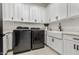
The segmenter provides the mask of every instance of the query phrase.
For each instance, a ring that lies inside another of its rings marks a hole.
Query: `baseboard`
[[[6,55],[9,53],[7,52],[12,52],[13,50],[14,49],[11,49],[7,50],[8,51],[4,54]]]

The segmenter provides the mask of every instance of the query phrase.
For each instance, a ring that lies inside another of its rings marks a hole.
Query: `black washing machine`
[[[44,32],[46,31],[42,30],[41,30],[37,28],[31,28],[31,38],[32,42],[31,47],[32,50],[42,48],[44,48]]]
[[[13,32],[13,54],[22,53],[20,52],[30,51],[31,49],[31,30],[30,30],[26,28],[17,27],[19,28],[17,30],[16,28]]]

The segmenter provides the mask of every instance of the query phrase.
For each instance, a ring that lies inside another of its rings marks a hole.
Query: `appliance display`
[[[3,26],[2,15],[2,4],[0,2],[0,55],[3,55]]]
[[[18,53],[27,51],[31,50],[31,31],[28,29],[17,29],[13,31],[13,54],[17,54]]]
[[[42,48],[44,47],[44,30],[40,30],[39,28],[31,28],[29,31],[29,28],[21,27],[17,27],[17,29],[13,31],[13,54],[15,54],[23,52],[32,50]]]
[[[30,48],[35,49],[44,48],[44,30],[41,30],[37,28],[36,29],[34,28],[31,29],[31,33],[32,45],[31,43],[32,47]]]

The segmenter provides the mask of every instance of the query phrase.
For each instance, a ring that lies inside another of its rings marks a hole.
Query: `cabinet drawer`
[[[47,33],[48,37],[49,36],[60,38],[62,39],[62,33]]]

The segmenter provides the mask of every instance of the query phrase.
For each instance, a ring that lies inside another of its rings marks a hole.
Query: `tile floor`
[[[33,50],[26,52],[18,54],[16,55],[58,55],[56,52],[49,48],[50,47],[45,46],[45,48],[37,49],[38,50]],[[11,52],[9,53],[7,54],[10,55],[13,53]]]
[[[32,51],[19,54],[17,55],[57,55],[57,53],[49,48],[47,47],[39,49],[35,50],[32,50]]]

